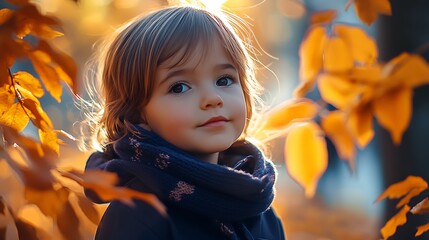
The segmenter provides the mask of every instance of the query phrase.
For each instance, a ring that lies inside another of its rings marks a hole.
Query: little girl
[[[255,107],[257,83],[254,77],[252,60],[248,50],[251,44],[240,39],[237,32],[242,30],[229,24],[239,24],[239,19],[228,13],[218,14],[194,7],[182,6],[167,8],[133,20],[119,30],[100,57],[99,73],[101,104],[103,108],[99,114],[93,138],[102,146],[101,151],[92,154],[87,162],[86,169],[101,169],[117,173],[120,179],[120,185],[136,190],[155,194],[167,208],[167,215],[160,214],[148,203],[136,200],[134,206],[125,205],[118,201],[111,202],[98,227],[95,239],[113,239],[140,240],[163,239],[196,239],[200,240],[219,239],[258,239],[281,240],[285,239],[281,222],[271,207],[274,196],[274,185],[276,174],[273,164],[259,149],[248,140],[247,130]],[[98,198],[93,192],[87,191],[87,196],[98,202]]]

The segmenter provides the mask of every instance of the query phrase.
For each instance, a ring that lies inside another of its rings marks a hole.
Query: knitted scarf
[[[87,168],[100,168],[115,172],[119,175],[122,184],[137,177],[148,190],[156,195],[160,200],[168,205],[174,205],[186,210],[212,218],[219,226],[221,231],[233,239],[237,238],[233,227],[226,222],[239,221],[262,213],[270,207],[274,197],[274,185],[276,174],[272,161],[266,159],[260,150],[248,141],[241,140],[236,142],[227,150],[219,154],[219,164],[213,164],[204,162],[171,144],[153,132],[135,125],[138,134],[130,134],[117,142],[112,146],[116,157],[111,159],[101,153],[92,154],[87,163]]]

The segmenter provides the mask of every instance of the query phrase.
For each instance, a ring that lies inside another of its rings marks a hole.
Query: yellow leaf
[[[372,139],[374,135],[372,120],[373,115],[372,113],[372,109],[370,104],[360,104],[355,108],[351,111],[347,123],[347,125],[355,140],[360,148],[364,148]]]
[[[38,131],[41,143],[47,147],[52,150],[57,154],[59,154],[59,140],[57,135],[55,131],[51,130],[44,131],[40,129]]]
[[[118,180],[117,175],[113,173],[99,170],[95,170],[85,171],[85,173],[80,173],[74,170],[66,172],[61,172],[62,176],[69,178],[75,181],[87,189],[94,191],[102,200],[107,202],[116,199],[125,203],[132,205],[131,199],[134,198],[139,199],[145,201],[150,204],[162,214],[166,214],[166,210],[164,206],[155,195],[132,190],[127,188],[119,187],[115,186]]]
[[[59,77],[57,73],[54,68],[47,63],[47,54],[43,52],[37,50],[30,53],[29,56],[36,70],[44,84],[46,88],[54,99],[61,103],[62,88]]]
[[[46,53],[51,57],[52,61],[56,63],[57,66],[55,68],[60,78],[64,81],[73,88],[73,92],[77,92],[77,84],[76,80],[77,74],[77,66],[72,57],[65,54],[56,49],[52,48],[46,41],[41,40],[39,43],[38,49]]]
[[[13,90],[9,84],[6,84],[1,87],[0,88],[0,118],[14,103],[15,95]]]
[[[380,65],[373,65],[369,66],[363,66],[365,67],[360,66],[354,67],[350,73],[349,77],[355,81],[361,83],[370,85],[374,85],[378,83],[382,80],[383,77],[382,68]]]
[[[417,233],[416,231],[415,237],[419,236],[428,231],[429,229],[429,223],[422,225],[417,228]]]
[[[325,43],[327,40],[327,36],[326,31],[323,27],[318,26],[311,28],[304,40],[301,44],[299,52],[300,60],[300,77],[301,81],[306,82],[314,82],[315,79],[322,67],[322,59]]]
[[[412,99],[413,91],[408,87],[403,87],[388,92],[374,101],[374,113],[377,119],[381,126],[382,126],[390,132],[392,139],[395,144],[400,144],[403,134],[408,127],[411,119],[412,113]]]
[[[322,74],[318,79],[318,88],[320,92],[322,99],[327,102],[340,109],[346,109],[350,107],[354,102],[358,100],[359,94],[359,87],[346,78],[346,76],[327,74]]]
[[[381,233],[383,237],[383,239],[387,239],[393,235],[396,231],[397,227],[402,225],[406,223],[407,219],[406,215],[410,209],[411,208],[407,205],[405,205],[402,209],[385,224],[381,230]]]
[[[44,91],[41,84],[40,84],[39,80],[29,73],[24,71],[19,71],[13,75],[16,82],[18,84],[29,91],[36,97],[40,98],[44,95]]]
[[[397,203],[396,208],[399,208],[409,203],[412,198],[418,195],[426,189],[423,188],[415,188],[411,190]]]
[[[382,200],[386,198],[395,199],[399,198],[403,196],[413,189],[418,188],[426,189],[429,187],[428,186],[427,182],[420,177],[416,176],[408,176],[406,179],[400,182],[391,185],[377,198],[377,202]]]
[[[29,202],[34,204],[38,206],[42,213],[49,217],[53,217],[57,216],[62,209],[64,205],[68,200],[69,192],[66,188],[61,188],[58,190],[53,189],[49,190],[41,191],[29,188],[25,188],[25,197]]]
[[[69,201],[66,202],[64,202],[63,206],[56,219],[57,225],[61,233],[65,240],[71,240],[82,239],[80,232],[78,231],[80,223],[75,211]]]
[[[13,128],[19,132],[23,130],[27,125],[30,119],[23,107],[19,102],[17,102],[12,105],[4,114],[0,116],[0,124]]]
[[[346,25],[335,25],[333,30],[335,35],[342,39],[346,44],[348,50],[351,54],[353,60],[358,62],[361,64],[367,65],[372,64],[376,62],[378,56],[378,52],[375,40],[368,36],[363,29]]]
[[[356,150],[354,144],[353,138],[350,133],[346,125],[346,117],[344,112],[340,111],[331,111],[328,115],[324,116],[321,121],[321,125],[326,134],[327,134],[334,144],[337,152],[340,158],[347,160],[350,166],[354,171],[355,167],[355,158]]]
[[[412,87],[417,87],[425,84],[429,84],[429,66],[425,60],[419,55],[403,53],[399,56],[391,61],[386,65],[386,68],[393,67],[389,78],[396,83],[401,84]]]
[[[279,129],[287,127],[290,123],[299,120],[311,119],[311,118],[315,117],[318,111],[317,106],[314,102],[309,99],[302,98],[304,99],[295,99],[291,101],[286,101],[280,104],[265,114],[266,118],[264,123],[264,129]]]
[[[316,191],[317,184],[319,179],[327,169],[328,161],[328,154],[325,139],[323,133],[317,124],[312,122],[298,124],[291,129],[287,136],[285,144],[285,158],[288,172],[292,178],[304,187],[306,196],[309,197],[313,197]]]
[[[391,6],[389,2],[389,0],[354,0],[355,4],[356,11],[358,16],[362,21],[368,25],[372,24],[376,19],[378,14],[381,13],[387,15],[391,15]]]
[[[1,9],[0,10],[0,25],[1,25],[7,21],[13,16],[14,12],[15,11],[5,8]]]
[[[337,12],[338,11],[330,9],[332,10],[329,10],[317,12],[311,16],[310,21],[311,25],[320,24],[330,24],[337,16]]]
[[[325,50],[323,56],[323,67],[325,71],[332,73],[343,73],[351,70],[354,64],[352,56],[348,47],[344,39],[337,37],[333,37],[327,41]]]
[[[426,198],[420,202],[411,209],[411,212],[414,214],[425,214],[429,213],[429,200],[426,196]]]

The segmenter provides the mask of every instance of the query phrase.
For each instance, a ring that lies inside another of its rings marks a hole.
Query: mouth
[[[217,116],[212,118],[211,118],[202,124],[198,126],[200,127],[211,126],[221,126],[225,123],[230,121],[226,118],[222,116]]]

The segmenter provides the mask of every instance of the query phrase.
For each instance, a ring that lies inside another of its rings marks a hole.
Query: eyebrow
[[[175,76],[185,75],[188,74],[193,71],[193,69],[179,68],[179,69],[168,72],[167,76],[160,81],[160,85],[167,81],[171,78]],[[215,66],[214,69],[215,71],[219,71],[227,69],[231,69],[237,71],[236,67],[229,63],[223,63]]]

